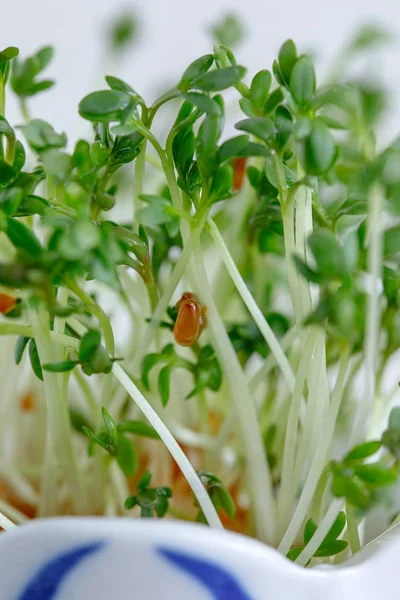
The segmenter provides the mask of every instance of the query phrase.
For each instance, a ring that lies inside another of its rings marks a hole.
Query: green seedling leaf
[[[117,427],[118,431],[124,433],[132,433],[132,434],[155,439],[160,439],[159,435],[153,427],[147,423],[142,421],[129,420],[125,420],[118,424]]]
[[[208,96],[204,94],[197,92],[190,92],[185,94],[185,99],[193,105],[197,107],[201,112],[211,115],[217,116],[221,114],[221,110],[219,104],[214,100]]]
[[[233,67],[228,67],[207,72],[192,82],[191,87],[210,92],[221,91],[237,84],[242,80],[246,73],[246,69],[241,66],[237,66]]]
[[[213,178],[209,194],[210,202],[214,203],[225,199],[231,197],[231,192],[233,185],[234,177],[234,173],[233,168],[229,165],[225,165],[220,167],[219,167],[216,173]]]
[[[211,54],[207,54],[197,59],[190,64],[185,71],[178,86],[178,88],[184,90],[188,89],[196,80],[209,71],[214,61],[214,56]]]
[[[25,349],[30,340],[30,338],[29,337],[19,336],[17,340],[14,353],[14,357],[16,365],[18,365],[21,363]]]
[[[220,147],[218,153],[218,158],[220,163],[222,163],[232,159],[233,158],[242,156],[242,152],[248,147],[249,139],[250,139],[248,135],[240,135],[233,138],[226,140]]]
[[[105,79],[110,88],[116,91],[122,92],[136,97],[138,96],[131,86],[122,80],[116,77],[112,76],[106,76]]]
[[[39,119],[33,119],[26,125],[19,126],[29,144],[34,150],[39,151],[50,148],[61,148],[66,146],[67,141],[67,137],[65,133],[57,134],[52,126],[48,123]]]
[[[92,430],[88,427],[86,426],[82,426],[82,428],[84,432],[89,438],[92,442],[107,451],[108,450],[107,443],[101,438],[95,435]]]
[[[251,83],[250,89],[251,95],[251,103],[256,111],[261,111],[265,105],[267,101],[272,79],[270,71],[266,70],[262,70],[255,75]]]
[[[117,90],[101,90],[103,91],[93,92],[86,96],[79,104],[79,112],[82,117],[88,120],[96,122],[105,122],[120,121],[124,110],[128,107],[131,102],[131,98],[128,93]]]
[[[312,122],[310,135],[305,139],[304,146],[304,164],[306,172],[312,175],[319,175],[328,171],[333,165],[337,155],[335,142],[331,134],[327,125],[322,120],[315,120]]]
[[[129,477],[133,475],[137,469],[137,458],[136,453],[130,440],[126,437],[120,433],[118,435],[118,448],[116,457],[118,464],[125,476]]]
[[[235,124],[235,128],[240,130],[245,131],[261,139],[268,144],[274,138],[275,134],[275,128],[272,120],[266,117],[253,117],[241,121]]]
[[[7,218],[7,226],[6,233],[12,244],[19,250],[24,250],[29,254],[36,257],[40,255],[42,251],[42,248],[39,241],[31,230],[25,225],[23,223],[12,218]]]
[[[210,30],[214,40],[219,44],[223,44],[229,48],[236,46],[242,41],[245,35],[245,28],[241,18],[232,14],[228,14],[221,19],[220,21],[210,28]]]
[[[111,446],[116,450],[118,447],[119,436],[117,427],[113,419],[107,410],[103,406],[102,410],[102,414],[103,418],[109,438]]]
[[[303,54],[294,64],[291,69],[290,76],[290,90],[294,98],[300,107],[304,107],[311,99],[315,91],[316,83],[315,73],[313,64],[310,58]]]
[[[163,357],[159,354],[155,353],[151,353],[146,356],[143,360],[142,367],[142,380],[143,384],[148,391],[150,388],[149,378],[149,374],[153,367],[158,363],[163,361]]]
[[[397,479],[397,470],[378,464],[365,464],[363,465],[358,465],[354,466],[354,472],[361,480],[367,483],[378,487],[382,486],[391,485],[395,483]]]
[[[291,79],[292,71],[297,59],[297,52],[296,47],[293,41],[289,39],[282,45],[279,51],[278,56],[278,61],[279,65],[280,73],[285,83],[288,85]]]
[[[168,403],[170,395],[170,378],[172,370],[172,365],[165,365],[161,370],[159,376],[158,383],[158,387],[163,406],[165,407]]]
[[[31,339],[29,343],[29,356],[31,364],[33,371],[38,379],[43,381],[43,375],[42,368],[38,352],[36,343],[34,339]]]
[[[343,462],[348,463],[356,461],[362,461],[367,458],[375,454],[379,451],[382,446],[382,441],[372,441],[361,444],[355,447],[347,454],[343,460]]]
[[[79,360],[82,362],[86,362],[90,360],[94,354],[101,344],[101,337],[100,333],[96,330],[89,330],[83,337],[80,344],[79,355]]]
[[[43,369],[50,372],[68,372],[72,370],[78,363],[79,365],[78,361],[65,360],[67,361],[63,361],[55,363],[51,363],[43,365]]]

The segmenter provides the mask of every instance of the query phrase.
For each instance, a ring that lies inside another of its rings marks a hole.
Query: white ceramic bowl
[[[0,535],[0,600],[281,600],[394,600],[398,598],[397,569],[400,539],[397,527],[341,567],[303,569],[257,541],[237,534],[215,531],[200,525],[163,521],[97,518],[66,518],[32,522],[17,529]]]

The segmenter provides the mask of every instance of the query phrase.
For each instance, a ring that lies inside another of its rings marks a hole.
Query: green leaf
[[[42,152],[40,156],[47,173],[60,182],[66,180],[69,176],[72,170],[72,163],[71,156],[65,152],[62,152],[54,148],[50,148]]]
[[[230,493],[222,486],[218,486],[215,491],[218,497],[220,503],[225,512],[230,519],[234,519],[236,512],[236,506],[234,501]]]
[[[138,486],[138,490],[142,491],[146,489],[150,484],[152,479],[152,475],[151,472],[147,471],[148,472],[144,473],[139,481]]]
[[[5,185],[11,182],[16,177],[17,173],[17,172],[10,164],[5,161],[1,159],[0,160],[0,185]]]
[[[326,557],[333,556],[340,553],[346,549],[348,545],[348,542],[344,540],[334,540],[328,544],[324,544],[320,546],[318,550],[315,552],[314,557]]]
[[[136,93],[131,86],[122,80],[116,77],[112,76],[105,76],[105,79],[110,88],[117,91],[136,96],[138,95]]]
[[[178,84],[179,89],[185,90],[189,88],[191,84],[208,71],[211,67],[214,61],[214,57],[211,53],[198,58],[189,65],[183,74],[180,83]]]
[[[275,133],[275,128],[272,120],[266,117],[252,117],[238,122],[235,126],[236,129],[245,131],[261,139],[269,144],[274,137]]]
[[[173,156],[176,167],[180,176],[184,176],[188,172],[193,160],[195,149],[195,136],[192,127],[185,129],[181,129],[175,137],[173,143]]]
[[[93,443],[101,447],[106,450],[107,450],[107,445],[105,441],[99,437],[94,434],[92,430],[88,427],[86,426],[82,426],[82,428],[84,432],[89,438]]]
[[[319,273],[330,278],[342,278],[347,272],[346,260],[343,248],[333,233],[326,230],[320,230],[311,234],[308,240],[309,246],[315,258]]]
[[[2,193],[0,203],[1,209],[6,215],[10,216],[14,215],[21,203],[24,196],[24,190],[18,187],[12,187],[7,189]]]
[[[396,469],[387,467],[379,464],[365,464],[363,465],[358,465],[354,466],[354,472],[362,481],[375,486],[384,486],[394,484],[397,479],[397,473]]]
[[[21,222],[11,218],[7,218],[7,227],[6,232],[8,237],[14,246],[19,250],[23,250],[32,255],[37,257],[41,254],[42,248],[39,241],[31,230]]]
[[[172,209],[171,203],[166,199],[155,196],[147,196],[147,201],[143,195],[141,199],[149,202],[149,206],[139,209],[136,214],[137,220],[145,226],[160,225],[170,222],[173,218],[169,212],[167,211]]]
[[[48,123],[39,119],[33,119],[28,124],[20,126],[20,128],[24,134],[28,142],[33,149],[39,151],[50,148],[61,148],[66,146],[67,141],[67,137],[65,133],[57,134],[52,126]]]
[[[201,76],[194,81],[192,83],[191,87],[210,92],[223,90],[228,88],[237,84],[242,80],[246,73],[246,69],[241,66],[236,66],[234,67],[228,67],[210,71]]]
[[[333,542],[340,536],[344,529],[346,524],[346,514],[341,510],[334,523],[327,534],[322,543],[321,546],[324,546]]]
[[[280,72],[286,84],[290,84],[291,76],[292,71],[297,59],[297,51],[294,42],[289,38],[281,47],[278,54],[278,61],[280,69]]]
[[[189,102],[195,106],[204,113],[212,115],[221,115],[221,110],[219,104],[214,100],[208,96],[204,94],[197,92],[189,92],[184,94],[185,99]]]
[[[248,146],[249,139],[248,135],[244,134],[229,139],[224,142],[220,147],[218,153],[219,162],[222,163],[233,158],[241,156],[241,152]]]
[[[112,447],[116,450],[118,447],[119,438],[118,431],[117,427],[113,419],[105,407],[102,407],[102,414],[103,418],[109,438]]]
[[[363,510],[367,509],[371,501],[371,495],[368,489],[364,483],[358,480],[358,481],[353,477],[345,476],[341,473],[334,472],[332,487],[332,492],[335,497],[344,497],[350,504]]]
[[[398,225],[385,230],[384,234],[383,251],[384,258],[387,259],[391,258],[397,254],[400,250],[400,225]]]
[[[39,356],[35,340],[31,339],[29,343],[29,356],[32,368],[35,374],[39,380],[43,381],[43,374]]]
[[[98,122],[105,122],[118,121],[121,119],[123,111],[127,108],[131,101],[128,93],[116,90],[101,90],[103,91],[93,92],[83,98],[79,105],[79,112],[82,117],[88,120]]]
[[[242,22],[242,19],[233,14],[229,14],[225,16],[210,29],[214,40],[218,43],[226,46],[229,48],[238,45],[242,40],[245,34],[245,29]]]
[[[371,49],[393,40],[393,35],[380,25],[373,23],[369,23],[362,26],[348,46],[350,50],[357,51]]]
[[[131,442],[128,438],[123,435],[119,434],[118,437],[118,448],[116,457],[118,464],[125,476],[130,477],[136,472],[137,468],[137,458],[136,453],[133,446]]]
[[[311,134],[305,139],[304,148],[304,166],[307,173],[314,175],[318,175],[327,172],[333,165],[336,158],[336,148],[334,140],[326,124],[322,121],[318,120],[314,120],[311,127]]]
[[[149,374],[152,368],[159,362],[163,361],[163,357],[159,354],[155,353],[152,353],[145,356],[142,363],[142,380],[143,384],[148,391],[150,389],[149,378]]]
[[[310,101],[315,91],[316,83],[314,68],[311,60],[308,56],[302,55],[295,63],[291,70],[290,79],[290,89],[294,98],[299,105],[303,107]]]
[[[167,365],[161,369],[159,376],[158,383],[158,387],[162,402],[164,408],[168,404],[170,393],[170,378],[172,370],[172,365]]]
[[[293,132],[293,120],[291,115],[289,111],[283,106],[278,106],[275,112],[274,118],[276,130],[276,143],[278,152],[282,154],[285,150]]]
[[[16,365],[18,365],[21,363],[25,349],[30,339],[29,337],[19,336],[17,340],[14,353],[14,357]]]
[[[261,111],[267,101],[268,95],[270,89],[272,77],[270,71],[266,70],[262,70],[255,75],[251,83],[250,89],[251,95],[251,102],[256,111]]]
[[[380,449],[382,445],[382,441],[371,441],[359,445],[355,447],[347,454],[343,460],[345,463],[356,461],[361,461],[368,457],[374,455]]]
[[[85,362],[89,361],[101,344],[101,337],[100,333],[96,330],[89,330],[83,337],[80,344],[79,355],[79,359],[81,362]]]
[[[140,132],[136,131],[130,135],[118,136],[115,138],[110,157],[110,167],[116,167],[133,161],[139,153],[141,149],[141,144],[144,138]]]
[[[289,550],[289,551],[286,556],[288,559],[294,562],[295,562],[302,552],[304,548],[305,547],[296,547]]]
[[[19,55],[19,49],[16,47],[11,46],[6,48],[0,52],[0,65],[2,65],[10,61],[14,58]]]
[[[43,365],[43,369],[50,372],[68,372],[72,370],[77,364],[80,364],[76,361],[66,360],[61,362],[51,363]]]
[[[217,148],[217,144],[220,134],[219,119],[215,116],[206,116],[200,126],[196,140],[196,152],[199,165],[203,171],[207,176],[211,176],[217,165],[216,156]]]
[[[265,104],[263,109],[264,115],[267,115],[272,113],[279,104],[281,104],[284,99],[284,95],[281,89],[279,88],[278,88],[272,92],[269,96]]]
[[[130,433],[141,436],[156,439],[160,439],[159,435],[153,427],[144,421],[127,420],[120,422],[117,426],[118,432]]]
[[[364,195],[354,193],[349,195],[349,196],[343,203],[336,214],[337,219],[342,216],[347,215],[357,216],[362,215],[366,215],[368,211],[368,202]]]
[[[304,545],[307,545],[315,533],[318,527],[314,520],[310,518],[307,522],[305,526],[304,533]]]
[[[233,185],[234,175],[233,168],[229,165],[225,165],[219,168],[213,178],[209,193],[209,197],[210,201],[214,203],[225,199],[231,196],[231,192]]]

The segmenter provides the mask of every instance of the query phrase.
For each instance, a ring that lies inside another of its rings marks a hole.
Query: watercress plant
[[[16,338],[15,362],[32,365],[27,379],[36,403],[22,404],[30,434],[21,437],[20,423],[5,409],[5,423],[17,441],[7,460],[14,477],[6,477],[7,498],[1,503],[3,528],[25,519],[17,505],[27,502],[38,516],[57,514],[135,514],[147,517],[174,516],[230,528],[252,534],[302,565],[336,557],[335,562],[360,549],[360,526],[370,508],[393,497],[399,471],[400,426],[397,408],[386,421],[396,390],[388,394],[381,384],[388,362],[399,346],[400,169],[400,146],[397,138],[383,149],[376,143],[375,127],[383,105],[382,96],[359,82],[348,81],[340,68],[325,82],[316,75],[313,60],[288,39],[281,47],[271,68],[252,73],[242,66],[228,45],[239,40],[242,30],[231,17],[213,29],[218,42],[212,52],[193,60],[173,87],[150,104],[129,83],[107,75],[104,88],[87,94],[78,105],[79,115],[92,125],[92,137],[67,144],[67,135],[41,119],[29,117],[29,98],[54,84],[40,76],[54,54],[48,46],[22,61],[15,47],[0,52],[0,335]],[[346,59],[384,40],[378,29],[367,29],[346,48]],[[7,83],[20,101],[24,122],[15,127],[7,121],[5,105]],[[237,104],[236,132],[225,133],[227,97]],[[159,138],[153,125],[163,115],[170,119],[165,136]],[[122,46],[132,33],[119,28],[114,41]]]

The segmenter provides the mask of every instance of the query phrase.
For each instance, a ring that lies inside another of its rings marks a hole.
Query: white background
[[[102,76],[108,73],[122,76],[150,101],[158,91],[175,80],[192,59],[211,50],[211,41],[207,31],[208,25],[229,11],[241,14],[249,31],[248,39],[237,52],[238,60],[248,66],[252,73],[261,68],[269,68],[280,44],[289,37],[293,37],[301,51],[316,50],[318,68],[326,66],[359,22],[367,20],[384,24],[396,34],[400,34],[400,4],[399,0],[257,0],[150,0],[137,2],[104,0],[1,0],[1,46],[14,45],[20,47],[22,56],[30,53],[42,45],[50,43],[56,46],[56,59],[45,75],[57,79],[57,87],[31,100],[30,106],[35,117],[45,118],[56,127],[65,129],[72,135],[86,130],[77,113],[78,102],[87,92],[104,87]],[[105,57],[104,35],[108,22],[123,8],[134,9],[139,13],[142,26],[140,41],[118,66]],[[388,52],[374,56],[368,68],[383,72],[400,97],[400,49],[397,43]],[[11,98],[6,112],[13,123],[20,122],[21,118]],[[389,128],[390,133],[400,128],[399,112],[395,100],[396,115]]]

